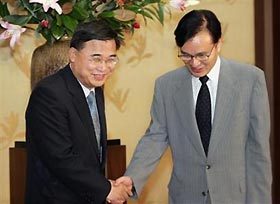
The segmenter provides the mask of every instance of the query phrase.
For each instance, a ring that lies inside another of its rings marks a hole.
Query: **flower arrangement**
[[[2,28],[2,32],[0,35],[0,40],[6,39],[10,39],[10,47],[13,47],[19,42],[21,34],[28,29],[33,29],[37,33],[42,35],[46,40],[49,45],[63,38],[64,36],[71,37],[75,29],[79,23],[88,21],[94,19],[104,19],[112,28],[118,32],[120,38],[124,38],[124,32],[128,31],[133,33],[135,28],[140,28],[140,24],[136,21],[136,17],[139,13],[147,23],[147,19],[157,19],[162,25],[164,21],[164,15],[167,11],[170,15],[170,10],[165,7],[166,2],[163,0],[15,0],[16,7],[12,12],[10,11],[13,7],[7,2],[3,2],[0,0],[0,24]],[[170,5],[183,11],[185,7],[199,3],[199,0],[170,0]]]

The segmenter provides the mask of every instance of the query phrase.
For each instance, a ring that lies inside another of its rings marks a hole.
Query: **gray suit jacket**
[[[151,122],[145,134],[138,144],[132,159],[125,174],[132,177],[137,193],[140,193],[147,178],[152,172],[168,146],[172,149],[173,169],[169,185],[169,203],[180,204],[201,204],[209,202],[210,195],[212,204],[271,204],[271,187],[272,179],[269,141],[270,129],[270,122],[269,105],[264,73],[256,67],[221,58],[221,65],[214,118],[208,156],[207,158],[204,152],[196,122],[195,115],[191,75],[185,67],[179,68],[164,75],[156,80],[154,95],[151,111]]]

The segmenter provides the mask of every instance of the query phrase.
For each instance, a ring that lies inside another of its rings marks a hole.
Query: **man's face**
[[[219,42],[215,44],[212,42],[212,38],[210,35],[207,31],[201,31],[192,38],[189,40],[180,48],[179,55],[181,55],[181,58],[193,76],[197,77],[201,77],[209,73],[210,71],[213,67],[217,59],[218,55],[220,51],[221,44],[221,40],[217,41]]]
[[[114,40],[109,40],[105,41],[99,40],[92,40],[85,43],[83,48],[80,51],[74,48],[70,48],[69,55],[70,62],[71,68],[74,74],[79,81],[86,87],[90,89],[96,87],[103,86],[107,79],[112,73],[118,60],[116,53],[117,49],[116,50],[116,45]]]

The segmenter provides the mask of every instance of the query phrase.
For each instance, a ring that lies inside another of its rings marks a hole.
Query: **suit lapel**
[[[225,59],[221,58],[221,67],[218,86],[215,110],[211,136],[209,147],[208,158],[213,154],[219,142],[223,137],[226,133],[227,129],[227,125],[230,121],[231,115],[234,110],[232,108],[234,104],[234,99],[238,91],[238,87],[236,83],[236,79],[233,75],[230,65]],[[173,96],[175,107],[182,122],[183,130],[199,154],[205,157],[205,155],[196,121],[192,88],[192,82],[191,75],[186,68],[186,73],[181,75],[181,79],[178,79],[175,86],[176,87]]]
[[[84,125],[88,133],[87,136],[89,137],[89,141],[92,141],[94,148],[95,154],[97,157],[99,156],[98,147],[93,126],[87,102],[82,89],[79,83],[73,74],[69,66],[69,64],[64,71],[63,69],[63,77],[65,80],[65,82],[70,94],[72,95],[72,101],[75,108],[77,112],[80,117],[80,119]]]
[[[181,79],[176,81],[176,87],[173,95],[175,107],[180,118],[177,122],[181,121],[182,123],[182,127],[185,129],[181,130],[186,133],[186,138],[187,136],[197,151],[201,156],[205,156],[198,129],[195,117],[194,106],[193,94],[192,87],[192,80],[191,75],[187,69],[186,67],[185,69],[185,73],[181,75]]]
[[[214,152],[221,138],[222,139],[226,134],[228,125],[226,124],[230,123],[230,121],[231,115],[234,110],[234,106],[235,100],[234,101],[238,88],[238,84],[236,83],[236,79],[232,73],[232,69],[228,63],[225,59],[221,58],[221,66],[219,79],[217,93],[214,118],[212,129],[211,137],[209,146],[209,150],[208,157],[212,157],[211,156]]]

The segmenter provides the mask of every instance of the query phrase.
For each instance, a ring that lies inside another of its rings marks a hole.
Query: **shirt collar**
[[[95,94],[95,88],[89,89],[86,87],[76,78],[79,83],[81,86],[85,96],[86,98],[90,93],[92,90]],[[72,70],[71,63],[69,65],[71,70]]]
[[[208,74],[207,75],[211,81],[218,81],[219,74],[220,70],[220,66],[221,62],[219,55],[218,57],[215,64]]]
[[[95,92],[95,88],[89,89],[86,87],[78,80],[78,81],[80,84],[83,90],[85,97],[87,97],[90,93],[91,91]]]

